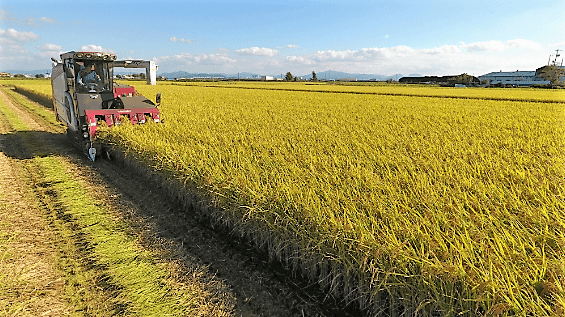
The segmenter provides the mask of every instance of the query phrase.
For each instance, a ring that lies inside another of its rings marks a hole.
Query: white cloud
[[[289,44],[288,45],[282,46],[277,46],[276,49],[279,50],[284,49],[288,49],[299,48],[299,45]]]
[[[39,57],[35,56],[23,47],[23,43],[14,41],[12,41],[8,44],[2,44],[0,51],[0,69],[4,70],[17,69],[29,69],[33,65],[37,65]],[[48,59],[45,64],[49,67]]]
[[[535,50],[542,50],[543,46],[536,42],[530,40],[520,39],[516,39],[512,40],[509,40],[505,43],[498,41],[493,40],[484,42],[477,42],[468,44],[462,43],[459,48],[466,50],[470,52],[501,52],[510,49],[518,48],[522,49]]]
[[[565,41],[562,42],[553,44],[550,44],[547,46],[552,47],[565,47]]]
[[[190,43],[194,43],[194,41],[193,40],[189,40],[182,38],[177,38],[173,36],[173,37],[169,39],[169,40],[173,42]]]
[[[534,50],[542,50],[543,46],[540,44],[536,42],[530,40],[520,39],[516,39],[512,40],[508,40],[506,46],[509,48],[516,48]]]
[[[9,54],[9,55],[3,56],[1,56],[0,61],[4,61],[1,59],[5,58],[9,58],[12,56],[8,56],[11,55],[19,55],[28,53],[28,51],[24,49],[21,45],[17,44],[9,44],[7,45],[3,45],[3,52]]]
[[[97,52],[116,53],[112,50],[107,48],[103,48],[102,46],[91,44],[87,45],[81,46],[80,51],[87,52]]]
[[[43,52],[40,52],[35,55],[41,60],[47,61],[51,61],[51,58],[60,59],[60,55],[64,52],[60,51],[47,51]]]
[[[40,58],[41,59],[46,60],[50,60],[51,56],[57,59],[59,59],[61,54],[63,53],[62,48],[62,46],[50,43],[45,44],[41,46],[35,48],[41,52],[37,53],[37,54]]]
[[[165,71],[174,71],[187,68],[191,69],[203,65],[215,65],[226,66],[234,63],[237,61],[231,58],[226,54],[222,53],[214,54],[198,54],[196,55],[188,53],[175,54],[177,55],[157,57],[153,59],[159,66],[159,68]]]
[[[31,32],[21,32],[11,28],[9,29],[0,29],[0,44],[1,48],[0,53],[0,62],[3,69],[7,69],[8,66],[16,62],[22,61],[22,65],[26,65],[34,59],[28,58],[30,54],[23,46],[28,42],[32,42],[40,38],[39,36]]]
[[[455,45],[443,45],[443,46],[430,49],[422,49],[418,50],[423,54],[436,55],[450,55],[462,53],[459,47]]]
[[[386,60],[411,56],[418,54],[436,55],[456,53],[460,51],[456,46],[444,46],[437,48],[416,50],[407,46],[402,45],[388,48],[365,48],[358,50],[349,50],[337,51],[335,50],[319,51],[315,53],[304,56],[287,56],[287,60],[290,61],[306,64],[330,62],[366,62],[382,60]]]
[[[9,12],[5,10],[0,9],[0,20],[9,21],[16,21],[17,19]]]
[[[39,50],[42,51],[61,51],[62,47],[59,45],[48,43],[45,44],[36,48]]]
[[[287,56],[286,59],[288,62],[295,63],[303,65],[312,65],[316,62],[309,57],[305,56]]]
[[[32,27],[39,27],[41,26],[37,23],[35,18],[31,17],[22,20],[15,17],[8,11],[0,9],[0,21],[16,21]],[[40,21],[38,22],[51,23],[56,23],[57,21],[51,18],[46,17],[42,17],[36,20]]]
[[[274,49],[263,47],[262,48],[256,47],[253,47],[249,48],[245,48],[236,50],[235,52],[240,55],[244,55],[263,56],[268,56],[270,57],[275,55],[279,52],[275,49]]]
[[[35,23],[34,19],[30,17],[31,18],[28,18],[23,22],[27,25],[35,27],[39,27],[40,26],[36,23]]]
[[[321,71],[329,69],[353,73],[382,74],[386,75],[397,73],[407,74],[414,73],[420,73],[424,75],[445,75],[465,73],[478,75],[501,69],[514,70],[534,70],[545,62],[545,58],[540,53],[541,45],[532,41],[517,39],[504,42],[493,41],[456,45],[446,45],[430,48],[414,48],[402,45],[391,47],[381,47],[364,48],[357,50],[329,50],[303,55],[290,55],[285,58],[286,68],[295,73],[307,73],[312,70]],[[518,52],[512,52],[513,49],[523,49]]]
[[[51,18],[46,17],[43,17],[39,18],[39,21],[46,23],[56,23],[57,21]]]
[[[505,50],[505,46],[502,42],[498,41],[490,40],[492,41],[481,42],[477,42],[468,44],[462,43],[460,46],[461,48],[470,52],[500,52]]]
[[[4,29],[0,29],[0,42],[3,38],[5,42],[6,40],[20,42],[29,42],[34,41],[40,38],[40,37],[32,32],[21,32],[16,30],[12,28],[5,30]],[[0,44],[2,43],[1,41]]]
[[[326,51],[319,51],[316,53],[312,55],[312,58],[318,61],[322,61],[343,60],[353,61],[359,58],[356,56],[358,51],[347,50],[343,51],[328,50]]]

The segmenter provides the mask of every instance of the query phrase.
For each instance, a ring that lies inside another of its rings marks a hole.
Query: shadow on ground
[[[40,96],[36,94],[20,88],[15,86],[14,90],[18,93],[39,104],[49,109],[53,109],[53,103],[51,99]]]
[[[67,138],[65,134],[47,132],[43,131],[19,131],[5,134],[0,134],[0,151],[4,153],[8,157],[21,160],[34,158],[35,157],[44,157],[56,154],[55,153],[52,147],[47,144],[54,142],[63,143],[68,143]]]

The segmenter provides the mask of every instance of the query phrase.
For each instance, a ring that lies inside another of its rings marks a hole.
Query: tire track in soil
[[[286,317],[303,316],[363,316],[359,310],[324,294],[317,285],[311,285],[307,280],[284,269],[280,263],[270,262],[265,253],[256,250],[241,239],[232,237],[229,233],[212,227],[208,221],[195,219],[192,211],[185,210],[162,189],[147,181],[144,177],[110,161],[99,159],[92,164],[81,151],[69,144],[65,135],[47,132],[53,130],[48,127],[40,126],[35,128],[46,132],[36,135],[52,148],[53,152],[66,157],[73,163],[73,175],[90,184],[90,191],[98,202],[114,210],[123,219],[132,224],[134,231],[139,232],[141,243],[149,249],[158,248],[167,250],[172,259],[184,264],[188,270],[194,262],[207,266],[215,279],[222,280],[232,291],[236,299],[234,316],[282,316]],[[26,120],[33,121],[32,115],[22,110],[18,114]]]

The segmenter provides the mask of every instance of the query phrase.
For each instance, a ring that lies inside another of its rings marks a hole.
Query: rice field
[[[32,91],[38,95],[47,98],[52,99],[52,91],[51,86],[50,79],[0,79],[0,85],[8,85],[20,87],[27,90]]]
[[[550,102],[565,102],[565,93],[559,89],[548,89],[526,88],[513,89],[503,88],[491,88],[485,89],[481,88],[467,89],[448,87],[444,87],[425,85],[412,85],[392,84],[364,82],[327,83],[321,82],[302,83],[284,82],[257,82],[250,84],[245,82],[229,81],[227,82],[188,82],[174,83],[174,85],[200,86],[232,88],[259,89],[270,89],[292,91],[311,91],[335,93],[362,94],[388,95],[395,96],[413,96],[447,98],[498,100],[527,101]]]
[[[214,83],[147,86],[135,83],[136,89],[151,99],[157,91],[163,94],[162,111],[166,124],[125,125],[107,130],[103,135],[105,139],[180,182],[193,194],[221,211],[213,216],[223,218],[238,234],[247,236],[279,259],[317,281],[332,293],[357,302],[373,314],[439,316],[474,315],[560,315],[565,313],[565,201],[565,98],[563,92],[529,89],[450,89],[422,87],[382,86],[373,87],[264,83]]]

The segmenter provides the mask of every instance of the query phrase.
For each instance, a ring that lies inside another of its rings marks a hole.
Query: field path
[[[53,245],[56,238],[49,229],[45,219],[41,216],[42,212],[34,202],[33,191],[28,180],[22,178],[23,170],[18,161],[5,155],[5,149],[19,147],[3,136],[0,140],[0,241],[3,242],[0,248],[0,316],[60,316],[69,315],[69,307],[63,296],[64,275],[55,265],[56,250]],[[7,124],[4,117],[0,117],[0,135],[7,135]],[[0,89],[0,96],[10,109],[17,110],[6,96],[4,92]],[[39,126],[34,122],[34,127]]]
[[[36,299],[38,290],[42,292],[42,301],[34,300],[35,316],[46,311],[48,316],[60,316],[77,309],[62,299],[64,273],[58,271],[53,246],[57,244],[41,208],[33,208],[33,204],[40,204],[33,196],[33,185],[25,181],[35,177],[27,161],[38,155],[37,148],[41,148],[40,157],[50,156],[64,159],[67,172],[71,178],[82,184],[92,199],[90,203],[101,208],[118,221],[127,223],[126,233],[135,236],[140,249],[147,250],[159,255],[155,262],[169,264],[172,278],[181,285],[198,274],[197,280],[203,281],[208,306],[222,306],[223,311],[215,314],[234,316],[351,316],[359,314],[354,310],[342,310],[343,304],[324,296],[319,289],[306,283],[299,277],[295,277],[276,263],[272,263],[261,253],[229,236],[227,232],[216,232],[206,221],[194,219],[191,211],[183,210],[180,205],[168,198],[168,194],[142,177],[110,161],[100,159],[92,164],[79,150],[68,145],[65,134],[54,132],[61,130],[29,112],[0,88],[0,97],[6,107],[12,111],[31,131],[24,133],[10,133],[5,118],[0,116],[0,135],[0,207],[8,212],[0,211],[0,240],[7,234],[5,224],[11,228],[11,232],[26,231],[26,236],[33,237],[32,241],[16,240],[7,244],[20,259],[9,265],[21,266],[27,263],[39,263],[28,268],[34,284],[25,284],[32,289],[26,296]],[[115,296],[115,293],[99,294],[102,298]],[[2,298],[6,294],[0,291],[0,303],[11,298]],[[19,196],[30,198],[17,205]],[[42,107],[23,96],[33,107]],[[42,279],[35,279],[35,275],[41,275]],[[1,266],[8,265],[0,261]]]

